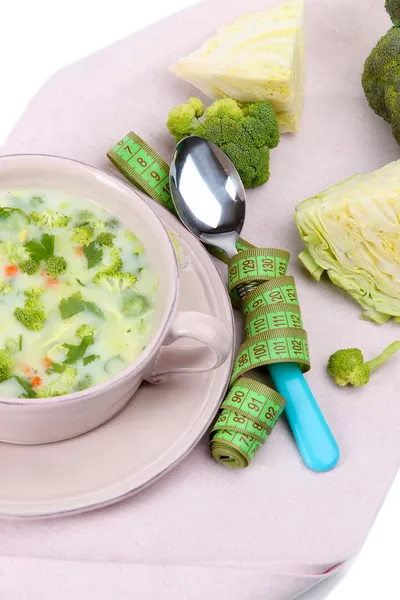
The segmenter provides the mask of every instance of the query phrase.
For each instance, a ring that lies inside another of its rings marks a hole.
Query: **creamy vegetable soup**
[[[56,192],[23,191],[0,191],[0,396],[29,398],[58,396],[81,390],[105,381],[125,368],[144,350],[150,339],[155,324],[156,274],[139,239],[108,212],[89,201],[64,196]]]

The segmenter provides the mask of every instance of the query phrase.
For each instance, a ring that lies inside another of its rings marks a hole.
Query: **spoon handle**
[[[322,472],[330,470],[337,464],[340,454],[339,448],[303,374],[296,363],[279,363],[268,365],[268,369],[277,391],[286,399],[286,415],[305,464],[311,469],[318,472]]]

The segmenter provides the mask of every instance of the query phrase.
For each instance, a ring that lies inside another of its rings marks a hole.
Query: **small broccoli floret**
[[[12,292],[13,289],[12,286],[6,283],[2,282],[0,282],[0,294],[4,296],[5,296]]]
[[[102,232],[97,237],[95,241],[101,246],[112,247],[114,243],[113,240],[116,236],[110,233]]]
[[[40,213],[36,211],[34,211],[29,215],[34,224],[38,226],[51,228],[54,227],[58,227],[62,228],[67,226],[71,219],[71,217],[57,212],[49,209]]]
[[[265,183],[269,177],[269,150],[277,146],[280,138],[276,114],[272,105],[265,101],[257,102],[241,106],[234,100],[230,98],[224,98],[215,101],[206,111],[203,122],[198,119],[188,120],[188,114],[192,109],[190,104],[183,105],[171,111],[172,121],[168,120],[167,125],[178,141],[185,135],[194,134],[209,140],[219,146],[231,159],[239,174],[245,187],[254,187]],[[182,118],[182,126],[181,131],[178,127]]]
[[[31,287],[26,289],[24,292],[25,296],[30,299],[37,299],[41,297],[41,296],[44,292],[44,288],[42,288],[35,286],[31,286]]]
[[[29,254],[26,251],[22,245],[14,243],[9,239],[0,242],[0,253],[6,256],[11,263],[18,263],[25,260],[29,258]]]
[[[79,225],[74,228],[74,232],[72,236],[72,241],[76,243],[81,245],[85,245],[89,244],[92,239],[94,230],[94,226],[88,223],[84,223],[86,224]]]
[[[192,135],[200,124],[198,118],[202,116],[204,112],[204,105],[200,99],[196,98],[190,98],[186,103],[178,106],[171,110],[168,117],[167,126],[172,135],[176,137],[177,141],[189,135]]]
[[[0,383],[7,380],[11,377],[14,362],[6,349],[2,349],[0,352]]]
[[[95,333],[96,329],[94,326],[90,326],[86,324],[84,324],[80,326],[76,332],[77,336],[82,339],[87,336],[93,337]]]
[[[93,383],[92,378],[90,375],[86,374],[77,384],[77,386],[76,386],[79,391],[81,391],[90,387]]]
[[[113,260],[111,265],[107,268],[98,272],[92,282],[102,284],[112,293],[123,291],[131,287],[135,284],[137,279],[135,275],[127,272],[122,272],[123,262],[118,248],[115,248],[111,251]]]
[[[128,316],[138,316],[144,313],[149,309],[150,305],[148,299],[144,296],[131,292],[126,294],[123,300],[122,309],[122,313]]]
[[[330,356],[328,363],[328,372],[334,379],[338,386],[345,386],[349,384],[355,386],[361,386],[369,383],[371,372],[381,365],[394,354],[400,350],[400,341],[396,341],[388,346],[379,356],[372,360],[365,362],[361,349],[353,348],[339,350]]]
[[[48,259],[46,264],[48,273],[54,277],[61,275],[65,271],[67,267],[67,263],[63,257],[52,256]]]
[[[19,267],[22,272],[31,275],[35,274],[38,270],[40,265],[40,263],[32,259],[28,259],[19,263]]]
[[[111,219],[110,219],[105,222],[105,226],[110,227],[108,228],[114,229],[121,226],[121,224],[117,219],[113,218]]]
[[[61,375],[54,381],[50,383],[46,386],[42,388],[37,388],[37,396],[41,398],[45,398],[59,396],[67,394],[73,391],[73,389],[77,375],[77,369],[67,366]]]
[[[28,329],[34,331],[38,331],[42,329],[48,317],[44,310],[44,307],[40,299],[41,294],[43,293],[43,289],[35,287],[32,287],[25,291],[25,294],[27,298],[25,302],[24,308],[17,307],[14,311],[14,315],[21,324]]]

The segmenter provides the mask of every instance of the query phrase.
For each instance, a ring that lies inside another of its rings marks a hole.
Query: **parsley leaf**
[[[93,342],[93,336],[84,336],[81,341],[80,345],[73,345],[65,343],[62,346],[68,349],[67,357],[64,362],[66,364],[73,364],[83,357],[87,349]]]
[[[95,355],[93,354],[83,358],[83,363],[85,366],[90,363],[99,358],[100,358],[100,355]]]
[[[67,319],[85,310],[85,304],[83,300],[81,292],[76,292],[66,299],[61,299],[59,304],[59,308],[61,315],[62,319]]]
[[[54,235],[50,234],[43,234],[40,239],[40,243],[36,240],[32,240],[25,243],[24,245],[26,249],[29,253],[32,259],[38,262],[42,260],[46,260],[54,255]]]
[[[24,390],[25,390],[26,394],[23,394],[22,397],[29,398],[34,398],[38,397],[34,389],[28,380],[26,380],[16,375],[12,376],[15,378]]]
[[[65,371],[66,367],[65,365],[59,363],[53,362],[50,369],[49,368],[50,373],[53,372],[62,374],[60,373],[63,373]]]
[[[105,316],[103,312],[97,304],[93,302],[87,301],[85,301],[84,304],[86,309],[90,312],[94,314],[103,319],[105,318]]]
[[[103,257],[103,250],[96,247],[95,242],[92,242],[84,247],[83,250],[88,262],[88,269],[90,269],[100,262]]]

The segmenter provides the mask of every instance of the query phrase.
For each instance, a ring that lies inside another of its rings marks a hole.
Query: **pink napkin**
[[[0,587],[4,600],[59,600],[82,597],[86,600],[171,598],[175,600],[238,599],[290,600],[325,577],[325,571],[351,557],[360,548],[399,465],[400,377],[394,360],[375,374],[369,386],[361,389],[338,389],[326,376],[327,357],[337,348],[358,345],[369,358],[398,336],[398,324],[378,326],[359,320],[360,308],[345,294],[326,281],[316,284],[302,269],[295,255],[303,248],[293,220],[295,203],[356,172],[373,170],[398,157],[399,148],[392,138],[389,126],[371,112],[366,103],[360,83],[363,62],[379,37],[390,25],[381,1],[306,0],[306,50],[307,72],[304,112],[300,134],[284,136],[278,148],[272,152],[271,178],[267,185],[249,192],[245,237],[256,244],[286,248],[293,254],[289,270],[296,278],[305,324],[309,334],[313,366],[308,379],[341,446],[342,457],[339,466],[328,474],[315,474],[304,467],[283,419],[277,426],[271,438],[247,471],[229,472],[211,460],[206,437],[174,471],[137,496],[118,505],[90,514],[41,522],[5,521],[0,526]],[[54,75],[34,98],[3,148],[1,153],[42,152],[72,157],[112,171],[104,153],[131,128],[149,142],[168,161],[174,144],[164,125],[169,109],[197,92],[191,86],[178,80],[166,69],[176,58],[191,51],[220,26],[240,14],[274,4],[274,0],[215,0],[196,6],[129,37]]]

